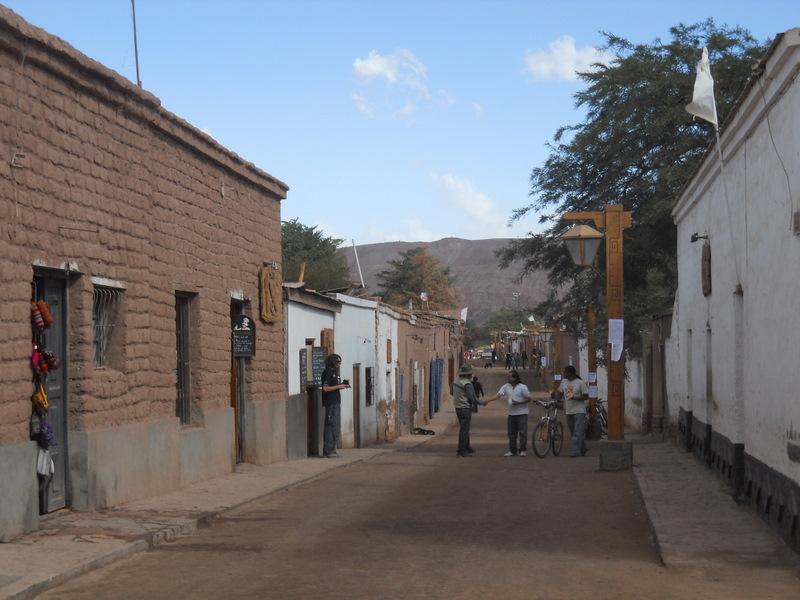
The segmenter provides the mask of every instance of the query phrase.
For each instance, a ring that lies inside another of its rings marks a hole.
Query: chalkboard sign
[[[321,347],[312,347],[310,352],[311,356],[311,368],[309,372],[307,347],[299,350],[300,372],[300,383],[301,389],[308,387],[321,387],[322,383],[322,375],[325,368],[325,362],[326,358],[325,349]]]
[[[250,317],[243,315],[239,315],[234,318],[232,325],[232,351],[234,357],[250,357],[255,356],[255,344],[256,334],[255,323]]]

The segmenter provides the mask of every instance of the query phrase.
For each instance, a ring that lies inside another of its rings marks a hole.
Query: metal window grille
[[[108,365],[110,356],[110,345],[117,322],[121,294],[121,290],[106,287],[96,286],[93,290],[93,317],[94,339],[94,365],[100,367]]]
[[[366,383],[365,387],[366,395],[366,406],[371,406],[374,402],[374,378],[373,374],[374,370],[372,367],[367,367],[365,371],[366,371]]]
[[[176,384],[177,392],[176,413],[183,425],[191,422],[191,368],[190,331],[190,308],[191,296],[187,294],[176,293]]]

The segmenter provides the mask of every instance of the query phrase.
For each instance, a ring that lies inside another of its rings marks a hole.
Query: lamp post
[[[540,329],[540,339],[544,346],[544,352],[547,359],[547,364],[544,369],[544,378],[546,379],[548,370],[550,370],[551,366],[551,362],[549,348],[549,343],[552,336],[552,329],[547,325],[546,325]]]
[[[624,310],[623,253],[623,232],[632,226],[631,212],[623,210],[623,206],[608,204],[604,211],[578,212],[567,213],[562,217],[566,220],[592,220],[599,229],[605,229],[605,235],[585,225],[574,226],[562,236],[571,255],[579,266],[591,266],[602,237],[606,238],[606,275],[607,319],[623,319]],[[624,362],[621,355],[616,362],[612,357],[609,343],[608,382],[609,441],[624,441]],[[632,462],[632,453],[629,448],[623,450],[622,463]],[[621,464],[620,468],[627,468],[631,464]],[[601,468],[603,468],[603,457],[601,453]]]

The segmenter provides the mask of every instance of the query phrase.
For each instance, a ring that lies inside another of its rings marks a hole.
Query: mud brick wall
[[[280,202],[288,189],[283,183],[253,166],[160,106],[158,99],[54,37],[24,22],[9,10],[0,7],[0,445],[27,440],[31,390],[29,301],[34,262],[56,267],[70,262],[81,272],[69,281],[70,428],[94,429],[175,416],[175,291],[197,293],[193,403],[201,411],[230,405],[230,290],[241,290],[252,303],[250,312],[255,318],[258,310],[258,270],[263,263],[280,263]],[[124,346],[119,368],[93,366],[92,275],[124,282],[122,319]],[[258,325],[257,355],[248,365],[248,395],[254,400],[275,400],[284,397],[283,322]]]

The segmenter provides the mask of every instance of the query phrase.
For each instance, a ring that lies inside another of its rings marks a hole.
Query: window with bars
[[[123,361],[123,329],[121,325],[121,310],[123,290],[115,288],[100,286],[95,286],[93,290],[93,304],[92,308],[94,349],[94,366],[99,367],[108,367],[121,369]]]
[[[192,414],[193,344],[195,335],[193,331],[195,324],[193,306],[196,294],[176,292],[175,296],[176,340],[176,415],[184,425],[192,423]]]
[[[366,406],[371,406],[374,402],[374,367],[367,367],[365,370],[365,402]]]

